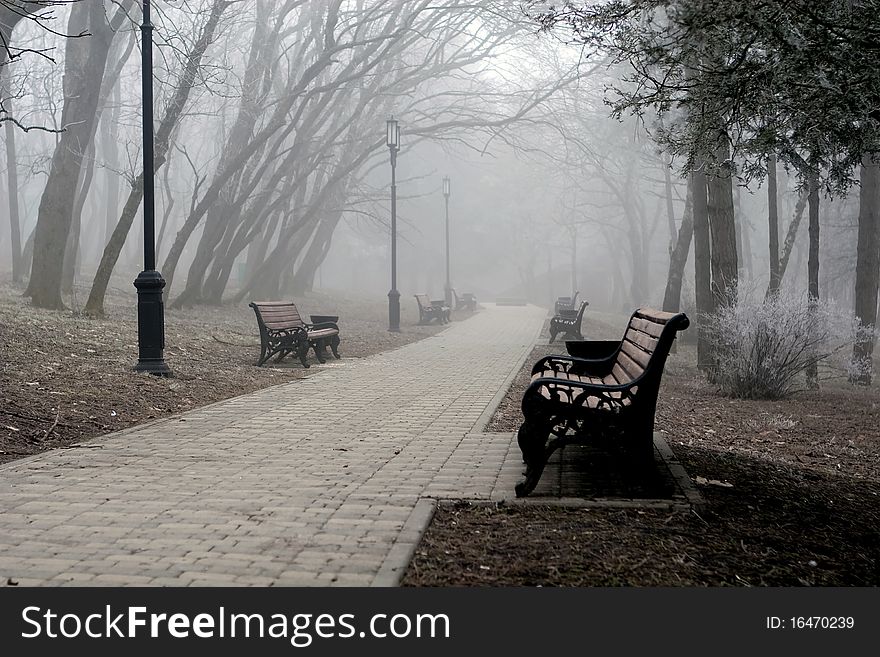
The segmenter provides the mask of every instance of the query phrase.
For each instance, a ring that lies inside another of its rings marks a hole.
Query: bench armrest
[[[278,337],[295,336],[301,333],[305,333],[308,329],[307,324],[302,326],[280,328],[271,328],[265,327],[267,334],[274,337]]]
[[[580,359],[601,360],[612,358],[616,353],[620,345],[620,341],[612,340],[599,341],[597,340],[568,340],[566,343],[566,349],[571,357]]]
[[[603,394],[617,392],[624,392],[638,385],[642,377],[640,376],[632,381],[621,384],[597,384],[550,377],[541,377],[531,382],[523,399],[524,404],[529,393],[535,391],[544,386],[558,386],[577,389],[590,393],[596,396],[602,396]]]
[[[318,330],[323,329],[333,329],[340,330],[337,324],[333,322],[321,322],[319,323],[311,324],[307,325],[309,330],[314,329]]]
[[[549,355],[536,362],[532,369],[532,375],[549,370],[556,372],[600,377],[604,377],[610,372],[614,362],[614,358],[604,359],[579,359],[564,355]]]
[[[566,341],[566,345],[570,355],[552,355],[541,359],[533,366],[532,375],[549,369],[558,372],[592,376],[603,377],[609,374],[614,364],[617,352],[620,346],[620,341]]]

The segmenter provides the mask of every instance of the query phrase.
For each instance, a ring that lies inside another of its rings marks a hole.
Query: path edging
[[[375,587],[398,587],[412,559],[416,549],[432,520],[437,508],[437,500],[430,498],[420,498],[406,521],[398,538],[392,546],[370,586]]]

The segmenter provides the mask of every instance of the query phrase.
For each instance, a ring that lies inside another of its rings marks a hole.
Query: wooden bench
[[[277,353],[276,363],[290,353],[296,353],[305,369],[310,367],[307,357],[309,349],[313,349],[316,357],[322,363],[326,362],[325,353],[328,345],[336,359],[340,358],[338,347],[340,342],[338,325],[334,322],[326,322],[310,324],[304,322],[294,303],[269,301],[265,302],[252,302],[248,305],[254,309],[261,337],[261,355],[256,365],[260,366]]]
[[[630,456],[634,465],[648,467],[653,463],[653,431],[656,402],[665,361],[678,331],[684,330],[690,325],[687,316],[643,308],[634,312],[621,341],[568,342],[569,356],[545,356],[532,368],[532,380],[523,397],[522,410],[525,419],[518,432],[518,442],[526,466],[525,479],[516,486],[516,496],[524,496],[533,491],[551,454],[566,444],[601,444],[622,450]]]
[[[554,315],[559,315],[566,311],[574,311],[579,291],[576,291],[572,297],[564,296],[558,297],[555,303],[554,310]]]
[[[556,314],[551,320],[549,328],[550,338],[549,342],[552,344],[559,333],[564,333],[566,338],[574,340],[584,340],[581,330],[582,322],[585,310],[590,303],[584,300],[577,311],[562,311]]]
[[[454,308],[456,311],[466,309],[472,312],[476,311],[477,303],[477,299],[473,293],[463,293],[460,297],[454,287],[451,290],[454,302]]]
[[[418,304],[419,312],[419,325],[425,325],[435,320],[442,324],[450,322],[451,310],[446,304],[444,300],[430,300],[427,294],[416,294],[415,297]]]

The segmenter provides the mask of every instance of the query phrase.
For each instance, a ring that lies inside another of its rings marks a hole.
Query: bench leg
[[[297,346],[297,355],[300,361],[304,368],[308,368],[311,366],[308,362],[308,354],[310,347],[308,340],[302,340]]]
[[[330,346],[331,350],[333,354],[336,359],[340,359],[341,357],[338,351],[338,346],[340,343],[340,339],[338,335],[331,337]]]
[[[313,342],[312,347],[316,357],[318,361],[322,364],[326,363],[326,358],[324,352],[325,347],[325,343],[323,339],[320,339]]]
[[[268,353],[269,351],[266,343],[261,343],[261,353],[257,363],[258,367],[263,365],[267,361],[271,355]]]
[[[550,435],[550,428],[546,423],[527,420],[519,428],[517,436],[518,444],[522,452],[526,467],[524,480],[515,485],[516,497],[525,497],[533,491],[539,481],[550,455],[558,448],[558,442],[553,440],[547,440]]]

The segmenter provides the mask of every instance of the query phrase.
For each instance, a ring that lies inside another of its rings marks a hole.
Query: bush
[[[802,388],[805,379],[801,376],[811,365],[826,361],[852,344],[855,334],[852,313],[843,311],[826,302],[819,302],[811,307],[806,297],[777,295],[758,301],[747,298],[740,299],[736,305],[724,307],[704,317],[704,326],[715,356],[712,378],[724,393],[736,398],[757,399],[776,399],[785,397]],[[864,363],[843,362],[842,368],[848,375],[863,367]]]

